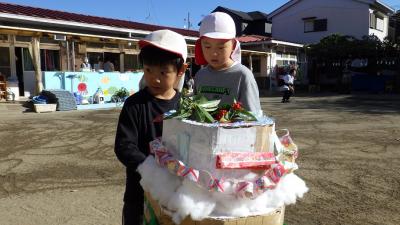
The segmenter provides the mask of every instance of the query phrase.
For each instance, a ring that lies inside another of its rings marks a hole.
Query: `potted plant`
[[[115,92],[111,98],[111,101],[114,102],[118,103],[119,102],[124,102],[127,97],[129,96],[129,91],[125,88],[123,87],[121,88]]]

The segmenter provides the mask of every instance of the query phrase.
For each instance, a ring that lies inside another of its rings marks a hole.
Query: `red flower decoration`
[[[242,106],[240,102],[236,102],[232,104],[233,111],[234,110],[241,110],[242,108]]]
[[[79,83],[77,89],[78,87],[78,91],[81,92],[86,92],[87,90],[87,85],[84,83]]]
[[[227,110],[221,109],[222,110],[218,110],[220,111],[216,114],[215,119],[219,121],[222,119],[220,118],[222,118],[229,112]]]

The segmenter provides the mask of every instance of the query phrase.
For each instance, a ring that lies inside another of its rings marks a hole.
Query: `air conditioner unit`
[[[66,41],[66,35],[56,34],[54,36],[54,40],[61,41]]]

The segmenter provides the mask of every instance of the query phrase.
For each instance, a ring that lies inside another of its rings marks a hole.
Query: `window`
[[[250,68],[250,63],[249,65],[248,57],[242,57],[241,62],[242,64],[248,68]]]
[[[130,42],[130,43],[124,45],[124,49],[129,49],[138,50],[139,48],[137,44],[133,43]]]
[[[45,37],[41,37],[40,39],[40,43],[44,43],[55,44],[59,44],[59,41],[55,40],[53,39],[55,38]]]
[[[286,67],[288,66],[295,65],[296,63],[296,61],[284,60],[277,60],[276,63],[278,64],[275,64],[279,67],[283,67],[282,66]]]
[[[304,21],[304,32],[310,32],[314,31],[314,21],[312,20],[306,20],[308,21]]]
[[[32,37],[26,36],[16,36],[16,41],[19,42],[31,42],[32,41]]]
[[[272,24],[270,23],[265,23],[265,33],[272,33]]]
[[[370,28],[371,28],[375,29],[376,27],[376,21],[375,14],[371,13],[370,16]]]
[[[124,57],[124,71],[132,71],[140,69],[138,57],[138,55],[129,54],[125,54]]]
[[[87,56],[92,67],[94,69],[97,71],[101,69],[103,69],[103,65],[104,57],[103,53],[93,52],[89,52],[88,51]]]
[[[40,52],[41,70],[44,71],[60,71],[60,64],[59,51],[57,50],[53,50],[41,49]]]
[[[41,49],[40,52],[40,56],[41,70],[44,71],[60,71],[60,62],[59,51],[57,50],[53,50]],[[28,48],[22,48],[23,65],[24,71],[34,71],[34,67],[30,53]]]
[[[8,41],[8,35],[6,34],[0,34],[0,41],[4,41],[4,42]]]
[[[261,69],[261,60],[260,56],[256,56],[254,55],[251,57],[252,61],[251,60],[252,72],[254,73],[260,73]],[[248,56],[243,56],[242,59],[241,63],[245,66],[250,69],[250,65],[249,58]]]
[[[102,43],[90,42],[86,44],[87,46],[87,48],[103,48],[104,46],[104,44]]]
[[[315,17],[311,17],[313,18],[303,18],[304,22],[304,31],[305,33],[310,32],[316,32],[323,31],[327,31],[327,19],[315,19]]]
[[[384,18],[381,16],[374,13],[371,13],[370,16],[370,28],[375,29],[381,31],[385,30],[384,29]]]
[[[384,22],[383,18],[378,18],[377,16],[376,21],[376,29],[382,31],[384,30]]]
[[[34,71],[34,68],[31,56],[28,48],[22,48],[23,58],[23,62],[24,66],[23,64],[24,71]]]
[[[119,45],[114,43],[105,43],[104,46],[106,48],[114,48],[118,49],[119,47]]]
[[[256,73],[260,73],[261,71],[261,58],[258,56],[253,56],[252,59],[252,65],[253,71],[251,72]]]
[[[0,73],[6,76],[7,77],[9,77],[11,72],[10,61],[10,54],[9,47],[0,47]]]

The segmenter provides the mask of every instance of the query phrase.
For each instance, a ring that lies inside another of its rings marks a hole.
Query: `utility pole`
[[[189,30],[192,26],[192,25],[190,21],[190,14],[188,11],[187,18],[184,19],[185,22],[187,22],[187,27],[185,24],[184,28],[185,27]]]
[[[188,19],[187,17],[188,21],[188,30],[191,28],[190,15],[189,11],[188,13]]]

